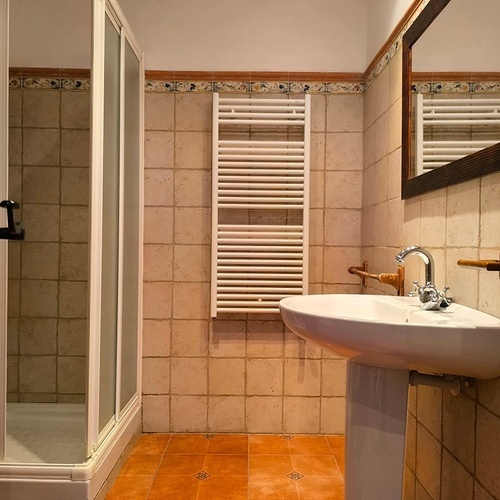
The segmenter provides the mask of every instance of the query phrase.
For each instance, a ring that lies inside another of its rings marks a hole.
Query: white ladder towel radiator
[[[279,313],[278,301],[286,296],[306,294],[308,285],[309,181],[310,131],[310,94],[301,99],[224,98],[215,93],[213,107],[212,243],[211,276],[211,316],[216,317],[218,313]]]
[[[417,175],[441,166],[498,143],[500,139],[500,98],[454,98],[438,97],[419,93],[414,95],[415,105],[415,159]],[[469,127],[475,127],[474,132]]]

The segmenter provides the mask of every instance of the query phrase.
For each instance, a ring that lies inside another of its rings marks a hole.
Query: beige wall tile
[[[167,93],[145,93],[145,130],[174,130],[174,109],[175,95]]]
[[[59,285],[59,315],[64,318],[87,318],[87,282],[69,281],[61,281]]]
[[[173,274],[172,266],[173,264],[173,245],[151,244],[147,244],[143,246],[144,256],[144,267],[143,272],[145,281],[171,281]]]
[[[285,360],[284,373],[284,396],[319,396],[321,391],[321,360],[307,360],[290,358]]]
[[[206,395],[208,390],[208,364],[206,358],[172,358],[171,363],[171,394],[189,395],[200,394]]]
[[[168,169],[172,169],[174,164],[174,132],[154,131],[145,131],[144,156],[144,164],[145,168]]]
[[[437,500],[440,498],[441,484],[440,480],[441,474],[441,447],[439,442],[421,425],[417,423],[417,450],[416,467],[417,477],[425,489],[433,500]]]
[[[173,288],[173,319],[207,319],[210,317],[209,308],[210,296],[208,283],[174,283]]]
[[[416,442],[417,422],[415,417],[409,412],[407,414],[406,430],[405,443],[405,464],[413,474],[416,469]]]
[[[89,168],[74,168],[61,168],[61,203],[71,205],[89,205]]]
[[[405,500],[415,500],[415,476],[413,472],[405,465],[404,472],[403,492],[402,499]]]
[[[25,235],[25,241],[59,241],[60,209],[58,205],[37,205],[25,204],[23,207],[23,225],[27,229]]]
[[[208,351],[209,322],[204,320],[172,320],[171,348],[173,356],[193,357],[206,356]]]
[[[29,393],[55,393],[56,389],[56,356],[24,356],[19,358],[19,388],[20,392]]]
[[[173,242],[173,208],[167,207],[144,207],[144,243],[151,243],[168,244]]]
[[[9,127],[22,127],[22,98],[23,90],[19,89],[9,88]]]
[[[179,93],[175,95],[175,124],[176,130],[183,131],[207,131],[211,129],[212,117],[212,105],[213,99],[211,94],[187,94]]]
[[[467,472],[448,452],[445,449],[443,453],[442,489],[441,498],[446,498],[460,500],[468,500],[474,498],[473,493],[473,476]]]
[[[362,95],[351,95],[333,94],[326,97],[327,103],[326,120],[328,132],[363,132],[363,99]]]
[[[480,194],[479,185],[479,180],[475,180],[454,186],[448,187],[447,210],[446,242],[448,246],[477,247],[479,239],[479,227],[477,217],[479,209],[479,198]]]
[[[475,480],[474,487],[474,500],[495,500],[492,495],[486,491],[482,485],[476,481]]]
[[[142,352],[143,356],[169,356],[171,352],[170,346],[171,330],[171,324],[169,320],[143,320],[143,350]]]
[[[144,310],[143,314],[145,319],[166,319],[171,317],[172,291],[172,287],[171,283],[165,282],[145,282],[143,286],[143,292]]]
[[[315,94],[311,94],[311,130],[314,132],[321,132],[326,130],[326,96]]]
[[[22,249],[22,277],[29,279],[58,279],[59,275],[59,245],[56,243],[23,242]]]
[[[88,207],[82,206],[62,206],[61,209],[61,228],[60,226],[61,241],[68,243],[86,243],[88,240]]]
[[[397,100],[401,98],[402,94],[402,73],[403,75],[402,66],[402,50],[398,49],[391,60],[389,67],[389,103],[392,104]]]
[[[325,192],[325,206],[328,208],[357,209],[361,209],[361,201],[362,179],[361,172],[355,172],[335,171],[333,172],[326,172],[325,181],[326,185]]]
[[[325,238],[324,242],[326,246],[357,247],[359,248],[361,240],[361,211],[349,209],[325,209]]]
[[[61,124],[63,128],[88,129],[90,126],[90,113],[91,107],[90,96],[90,92],[79,91],[67,91],[61,92]]]
[[[25,316],[40,317],[57,317],[58,313],[58,281],[32,280],[23,280],[21,283],[21,315]]]
[[[68,319],[60,318],[58,321],[58,327],[57,344],[58,354],[62,355],[85,356],[87,351],[87,319]]]
[[[324,398],[321,398],[321,416],[320,433],[326,434],[345,435],[345,397],[338,397]]]
[[[330,133],[326,134],[326,170],[337,170],[341,171],[346,170],[350,171],[355,170],[362,170],[363,164],[363,134],[360,132],[350,132],[346,133]]]
[[[211,170],[212,157],[211,155],[212,149],[212,137],[210,132],[189,132],[177,131],[175,137],[175,169],[184,169]]]
[[[174,242],[177,244],[209,244],[211,236],[211,210],[207,208],[175,208],[175,223]]]
[[[283,416],[283,397],[261,396],[248,396],[246,399],[246,423],[247,431],[253,433],[278,433],[283,432],[283,426],[282,422]]]
[[[22,200],[22,168],[10,165],[9,168],[9,183],[8,190],[9,198],[16,200]]]
[[[84,394],[86,390],[86,357],[60,356],[57,359],[57,391],[63,393],[79,393]]]
[[[170,358],[158,357],[144,357],[142,364],[142,390],[144,394],[170,394]]]
[[[72,167],[88,167],[90,163],[89,154],[90,154],[89,139],[89,130],[67,129],[63,129],[61,132],[61,166]]]
[[[23,90],[23,123],[24,127],[43,127],[45,128],[58,127],[60,119],[60,105],[61,99],[60,92],[49,91],[45,90]]]
[[[302,397],[286,397],[284,400],[283,424],[284,432],[294,433],[315,434],[320,432],[320,406],[318,398]]]
[[[210,281],[211,248],[209,245],[176,245],[174,251],[174,264],[173,269],[174,281],[179,282],[206,282]]]
[[[436,439],[441,440],[441,430],[443,398],[443,390],[438,388],[421,385],[417,389],[417,416],[419,421]]]
[[[174,191],[173,180],[174,176],[172,170],[147,168],[144,173],[145,206],[173,206],[174,197],[173,196]]]
[[[209,361],[209,394],[214,395],[245,395],[245,360],[242,358],[211,358]]]
[[[209,348],[209,355],[212,357],[245,357],[246,353],[246,322],[241,320],[233,320],[232,318],[224,319],[218,318],[210,321],[209,332],[210,339]]]
[[[211,396],[208,401],[208,430],[211,432],[245,432],[245,398],[242,396]]]
[[[54,318],[29,318],[25,317],[20,319],[19,330],[19,353],[25,355],[55,355],[57,352],[57,320]]]
[[[477,480],[485,486],[494,497],[500,497],[500,483],[498,475],[500,468],[500,457],[498,450],[500,446],[500,434],[498,430],[500,427],[500,419],[478,405],[477,410],[476,437],[476,474]]]
[[[340,283],[355,284],[359,284],[359,277],[348,273],[348,268],[352,266],[358,266],[362,264],[361,259],[361,253],[359,247],[325,247],[324,252],[324,282],[329,283],[342,284]]]
[[[480,218],[480,225],[481,247],[487,247],[500,247],[500,237],[498,229],[498,222],[500,219],[500,173],[496,173],[485,177],[481,179],[481,192],[480,209],[481,213]],[[498,250],[497,257],[498,259]]]
[[[283,359],[247,359],[247,366],[246,395],[272,395],[274,396],[283,394]]]
[[[346,364],[345,360],[337,359],[332,360],[322,360],[322,374],[321,372],[322,381],[321,392],[322,396],[345,396],[346,390]]]
[[[60,278],[64,280],[80,280],[85,281],[88,277],[88,245],[84,243],[62,243],[60,246]]]
[[[58,204],[60,199],[60,186],[60,169],[56,167],[23,167],[23,203],[39,203]]]
[[[317,170],[321,171],[325,169],[325,159],[326,137],[324,132],[312,132],[310,138],[311,145],[310,152],[310,165],[311,171]]]
[[[143,432],[170,432],[170,396],[152,396],[145,395],[142,400],[143,406]]]
[[[207,414],[208,410],[208,398],[205,396],[171,396],[171,432],[203,432],[208,430]]]
[[[250,319],[247,324],[247,358],[257,357],[264,358],[281,357],[283,353],[284,326],[282,321],[262,321]]]
[[[14,280],[10,279],[8,281],[8,317],[18,317],[20,313],[20,301],[21,293],[20,291],[21,287],[21,283],[19,279]]]

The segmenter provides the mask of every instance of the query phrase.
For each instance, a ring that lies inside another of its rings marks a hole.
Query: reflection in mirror
[[[403,159],[402,197],[407,198],[480,176],[500,169],[500,55],[492,48],[497,47],[500,41],[500,33],[494,25],[494,20],[500,18],[500,3],[496,0],[431,0],[403,38]]]

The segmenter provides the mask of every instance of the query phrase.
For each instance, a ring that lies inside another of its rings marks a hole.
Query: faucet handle
[[[419,296],[420,294],[421,288],[422,288],[418,281],[414,280],[416,281],[413,281],[414,288],[413,290],[409,292],[409,296],[412,297]]]

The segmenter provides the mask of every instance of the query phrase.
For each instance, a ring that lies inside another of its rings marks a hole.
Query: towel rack
[[[490,98],[469,99],[465,98],[435,98],[420,93],[415,95],[415,142],[417,175],[462,158],[475,152],[498,143],[498,136],[500,132],[500,99]],[[486,138],[478,139],[479,134],[471,134],[469,128],[478,125],[482,126],[481,135],[487,134]],[[447,140],[442,140],[444,133]]]
[[[216,317],[218,313],[279,313],[278,301],[285,297],[307,293],[308,271],[310,113],[310,95],[300,99],[264,99],[224,98],[215,93],[213,105],[212,248],[211,291],[211,316]]]

